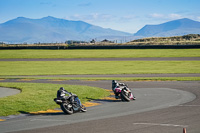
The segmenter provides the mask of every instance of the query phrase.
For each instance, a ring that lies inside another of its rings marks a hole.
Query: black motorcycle
[[[63,98],[55,98],[54,101],[59,105],[60,105],[61,108],[64,113],[68,114],[72,114],[76,112],[85,112],[87,111],[85,106],[80,104],[80,100],[79,100],[77,95],[70,93],[72,95],[66,96]]]

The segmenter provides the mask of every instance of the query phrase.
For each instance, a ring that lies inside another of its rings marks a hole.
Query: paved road
[[[138,100],[128,103],[109,101],[98,101],[105,103],[100,106],[94,107],[89,108],[87,113],[79,113],[69,116],[61,113],[56,115],[42,115],[36,116],[22,117],[15,119],[11,119],[0,123],[0,132],[14,131],[22,133],[29,132],[31,133],[36,132],[63,132],[63,130],[74,133],[81,132],[93,133],[94,132],[136,132],[140,133],[173,132],[182,132],[182,128],[186,127],[189,133],[197,133],[200,129],[199,125],[200,123],[200,104],[199,95],[200,97],[199,81],[189,81],[185,82],[177,81],[170,82],[126,82],[131,88],[134,87],[134,92]],[[111,81],[61,81],[39,80],[35,80],[33,81],[25,81],[28,82],[42,82],[46,83],[69,84],[87,85],[92,86],[100,87],[106,89],[111,88]],[[197,96],[194,101],[195,95]],[[120,125],[116,125],[117,122]]]
[[[20,90],[10,88],[0,87],[0,98],[3,97],[4,97],[17,94],[21,92]]]

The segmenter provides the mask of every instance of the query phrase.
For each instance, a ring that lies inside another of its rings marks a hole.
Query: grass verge
[[[1,61],[0,66],[0,75],[52,75],[73,74],[150,74],[155,73],[153,74],[166,73],[200,73],[200,61],[119,61],[66,61],[33,61],[29,62],[23,61],[17,61],[13,62]]]
[[[200,57],[200,49],[115,49],[99,50],[95,49],[91,50],[86,49],[82,50],[0,50],[0,58],[47,58],[131,58],[150,57]]]
[[[108,96],[110,93],[107,91],[103,89],[95,87],[84,86],[72,85],[49,84],[41,83],[0,83],[1,88],[2,87],[7,87],[19,89],[22,91],[21,93],[11,96],[0,98],[0,116],[5,116],[22,113],[26,113],[36,111],[42,110],[53,109],[59,107],[53,100],[56,96],[57,90],[62,86],[67,90],[78,95],[82,103],[83,103],[90,100],[91,99],[100,99],[100,98]]]

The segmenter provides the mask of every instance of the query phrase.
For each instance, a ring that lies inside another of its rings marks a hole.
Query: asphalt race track
[[[138,81],[136,82],[126,82],[133,92],[137,99],[137,101],[125,102],[110,100],[100,100],[94,101],[102,103],[101,105],[88,108],[87,113],[78,113],[71,115],[65,115],[62,113],[47,114],[39,115],[28,115],[11,116],[5,121],[0,122],[0,133],[6,132],[33,133],[39,132],[44,133],[65,132],[76,133],[80,132],[93,133],[115,133],[113,132],[122,133],[128,133],[132,132],[137,133],[183,133],[183,128],[187,128],[187,133],[200,133],[200,127],[200,81],[154,81],[148,82]],[[111,89],[111,81],[80,81],[76,80],[66,81],[41,80],[25,81],[21,81],[13,79],[7,79],[5,80],[1,80],[0,82],[25,82],[44,83],[48,83],[65,84],[85,85],[99,87],[106,89]]]
[[[0,87],[0,98],[3,97],[4,97],[17,94],[20,93],[20,90],[8,88],[2,87]]]
[[[10,132],[14,131],[25,132],[62,132],[63,130],[71,132],[78,132],[82,131],[87,132],[127,132],[132,131],[140,133],[151,132],[181,132],[182,128],[186,127],[188,131],[193,132],[199,131],[200,116],[199,115],[200,110],[199,97],[198,99],[200,93],[199,88],[199,82],[191,81],[184,82],[178,81],[170,82],[164,81],[166,82],[125,82],[131,87],[129,88],[134,88],[133,91],[138,100],[132,101],[128,103],[124,102],[108,100],[101,100],[102,105],[88,108],[88,112],[84,113],[78,113],[71,115],[64,115],[63,113],[43,115],[19,116],[0,123],[0,132]],[[109,81],[54,81],[54,83],[65,84],[74,84],[94,86],[101,87],[107,89],[111,89],[111,82]],[[42,82],[51,82],[53,81],[43,80]],[[115,125],[118,123],[120,126]],[[191,92],[186,92],[189,90]]]

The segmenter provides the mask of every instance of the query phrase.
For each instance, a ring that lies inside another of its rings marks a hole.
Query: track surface
[[[136,132],[140,133],[151,132],[181,132],[183,127],[185,127],[191,132],[198,132],[200,129],[199,125],[200,121],[200,103],[199,97],[200,93],[199,86],[199,82],[191,81],[185,82],[125,82],[131,87],[135,86],[134,92],[138,100],[127,103],[106,100],[104,101],[98,101],[104,103],[100,106],[88,108],[88,112],[84,113],[77,113],[73,115],[69,116],[62,113],[45,115],[22,117],[17,118],[8,120],[0,123],[0,132],[17,131],[22,132],[61,132],[65,129],[70,132],[112,132]],[[39,80],[34,82],[54,83],[63,84],[73,84],[94,86],[98,87],[107,88],[111,88],[111,81],[60,81]],[[189,91],[193,93],[193,94],[186,92],[185,91]],[[194,100],[193,99],[195,98],[194,94],[198,97]],[[190,103],[182,104],[184,102],[189,102]],[[26,81],[28,82],[32,82],[34,81]],[[183,91],[177,91],[182,89]],[[193,100],[191,103],[189,101]],[[117,122],[119,126],[116,125]],[[172,88],[174,89],[167,89]]]
[[[73,115],[69,116],[62,113],[45,115],[31,116],[14,118],[0,123],[0,132],[9,132],[30,133],[41,132],[45,133],[62,132],[68,132],[72,133],[83,132],[91,133],[98,132],[112,132],[124,133],[128,132],[141,133],[165,133],[163,132],[172,133],[182,133],[183,128],[187,128],[187,133],[199,133],[200,129],[200,82],[198,81],[169,81],[161,82],[126,82],[130,88],[134,88],[133,91],[137,98],[137,100],[129,103],[126,103],[109,100],[100,100],[103,104],[99,106],[88,108],[88,112],[84,113],[77,113]],[[111,89],[111,81],[63,81],[41,80],[25,81],[11,80],[7,79],[0,82],[26,82],[45,83],[68,84],[84,85],[100,87],[106,89]]]
[[[0,98],[3,97],[4,97],[17,94],[21,92],[20,90],[8,88],[2,87],[0,87]]]

